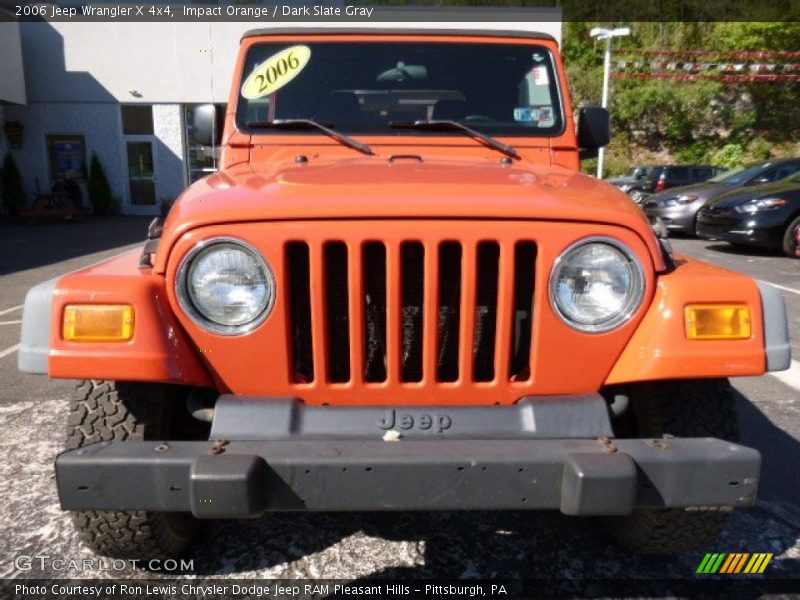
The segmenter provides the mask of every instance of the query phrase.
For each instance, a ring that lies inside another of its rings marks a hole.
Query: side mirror
[[[215,146],[220,144],[222,136],[222,123],[221,112],[218,107],[212,104],[205,104],[194,107],[193,116],[193,134],[196,142],[201,145],[206,146]]]
[[[595,106],[588,106],[580,109],[578,116],[578,145],[581,152],[581,158],[591,158],[597,155],[597,149],[607,145],[610,140],[610,119],[608,111],[604,108]]]

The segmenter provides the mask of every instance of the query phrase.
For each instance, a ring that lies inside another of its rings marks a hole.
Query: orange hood
[[[421,218],[430,219],[489,219],[579,221],[622,226],[637,232],[650,249],[657,269],[663,268],[659,246],[647,219],[627,196],[611,185],[562,167],[533,165],[529,163],[502,164],[500,155],[495,153],[470,160],[423,159],[399,156],[392,160],[378,156],[319,159],[312,157],[305,163],[274,160],[262,163],[242,163],[197,182],[189,188],[173,208],[165,226],[161,247],[169,248],[179,236],[191,229],[207,225],[238,222],[293,220]],[[163,268],[167,252],[159,252],[158,270]]]

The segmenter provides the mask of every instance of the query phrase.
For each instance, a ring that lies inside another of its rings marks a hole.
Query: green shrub
[[[100,215],[111,214],[115,212],[117,202],[113,195],[102,165],[97,155],[93,153],[91,161],[89,173],[88,188],[89,198],[95,213]]]
[[[708,161],[709,149],[709,144],[706,142],[698,141],[677,150],[674,155],[677,163],[682,164],[703,164]]]
[[[0,196],[5,212],[12,215],[16,214],[19,209],[27,204],[27,200],[24,189],[21,175],[11,154],[9,153],[5,156],[0,174]]]
[[[712,162],[716,165],[728,169],[740,166],[745,163],[745,155],[743,146],[738,143],[729,143],[724,146],[712,154]]]
[[[772,157],[772,145],[768,141],[761,137],[752,139],[747,147],[747,152],[750,158],[754,161],[764,161]]]

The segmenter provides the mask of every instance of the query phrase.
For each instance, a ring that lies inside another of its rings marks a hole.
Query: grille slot
[[[401,342],[402,346],[401,363],[401,380],[405,382],[418,382],[422,380],[423,372],[423,329],[424,307],[424,263],[425,251],[423,245],[419,242],[406,242],[401,245]]]
[[[288,315],[291,344],[291,363],[290,368],[291,378],[294,383],[307,383],[314,380],[314,367],[312,349],[309,246],[303,242],[289,242],[286,248],[286,271],[288,275]]]
[[[532,330],[533,299],[536,255],[536,245],[532,242],[519,242],[515,245],[514,256],[514,285],[511,342],[511,356],[509,368],[509,379],[513,381],[518,380],[527,380],[530,376],[530,361]]]
[[[456,242],[444,242],[439,249],[439,276],[438,285],[439,295],[438,310],[437,377],[438,381],[446,382],[457,381],[459,374],[459,329],[460,322],[462,249],[460,244]]]
[[[387,308],[386,248],[382,243],[374,242],[369,242],[363,246],[361,275],[363,283],[364,347],[364,380],[368,382],[384,382],[387,377],[386,319]]]
[[[285,244],[286,314],[290,351],[289,378],[293,384],[380,384],[388,382],[429,385],[443,383],[466,385],[472,382],[530,381],[531,369],[535,271],[537,251],[532,241],[481,240],[477,235],[462,241],[429,239],[377,241],[362,237],[352,240],[291,241]]]
[[[325,244],[324,255],[325,304],[327,331],[327,358],[328,380],[333,383],[342,383],[350,380],[350,351],[347,246],[342,242],[330,242]]]
[[[473,362],[473,376],[475,381],[492,381],[494,377],[494,361],[496,338],[499,264],[500,248],[496,242],[481,242],[478,246],[476,265],[476,282],[474,320]]]

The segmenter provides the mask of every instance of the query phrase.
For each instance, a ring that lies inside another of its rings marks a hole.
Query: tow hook
[[[221,454],[225,451],[225,447],[229,444],[229,440],[219,439],[214,441],[209,451],[210,454],[215,455]]]

